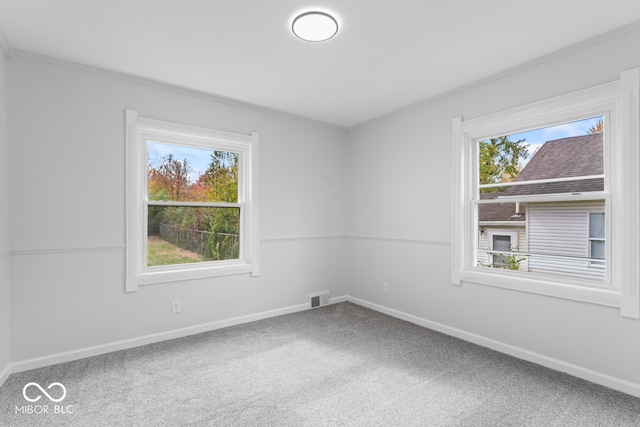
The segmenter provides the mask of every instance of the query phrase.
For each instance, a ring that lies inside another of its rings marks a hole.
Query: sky
[[[530,146],[529,151],[529,157],[522,162],[523,165],[527,163],[540,146],[547,141],[575,136],[585,135],[589,133],[590,127],[595,126],[603,117],[601,116],[582,120],[534,130],[509,135],[510,141],[517,141],[524,138]]]
[[[527,163],[539,147],[547,141],[574,136],[584,135],[589,133],[589,128],[596,125],[598,121],[602,120],[602,116],[558,125],[509,135],[510,141],[517,141],[524,138],[529,145],[529,157],[521,162],[523,166]],[[191,183],[195,182],[206,170],[210,163],[213,150],[211,150],[154,142],[148,142],[148,158],[150,163],[167,155],[172,153],[175,159],[180,160],[188,159],[190,167],[190,179]]]
[[[151,165],[154,161],[170,154],[173,154],[174,159],[181,161],[187,159],[190,167],[189,178],[191,183],[195,182],[207,169],[211,161],[212,150],[203,149],[149,141],[148,144],[148,160]]]

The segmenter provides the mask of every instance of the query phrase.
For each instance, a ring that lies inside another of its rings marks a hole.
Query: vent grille
[[[329,301],[329,293],[327,292],[325,293],[310,295],[310,297],[309,304],[311,309],[315,308],[328,305]]]

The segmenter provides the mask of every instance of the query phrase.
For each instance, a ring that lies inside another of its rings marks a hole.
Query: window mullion
[[[228,208],[241,208],[245,205],[242,203],[212,202],[196,202],[164,201],[146,201],[147,206],[167,206],[165,207],[173,206],[196,207],[205,207]]]

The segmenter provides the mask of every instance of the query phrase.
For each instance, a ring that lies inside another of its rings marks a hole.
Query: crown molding
[[[6,38],[1,30],[0,31],[0,49],[6,56],[13,57],[13,50],[10,45]]]
[[[455,88],[427,98],[357,124],[346,128],[348,132],[413,109],[431,104],[444,99],[478,88],[498,80],[529,70],[544,64],[572,54],[588,48],[625,35],[632,32],[640,31],[640,20],[636,22],[590,38],[567,47],[529,61],[503,71]]]
[[[301,116],[258,105],[229,98],[185,87],[125,73],[106,69],[57,58],[29,51],[11,47],[9,56],[13,58],[24,58],[47,63],[59,66],[99,75],[157,89],[164,90],[179,94],[198,98],[217,103],[250,110],[293,120],[300,121],[346,132],[346,127]]]

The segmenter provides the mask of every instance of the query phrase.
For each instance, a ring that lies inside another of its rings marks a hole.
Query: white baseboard
[[[2,387],[12,372],[11,365],[6,365],[0,372],[0,387]]]
[[[349,296],[348,301],[414,324],[430,329],[518,358],[598,384],[636,397],[640,397],[640,385],[615,377],[588,369],[577,365],[543,355],[482,336],[403,312],[353,297]]]
[[[640,398],[640,385],[527,350],[459,329],[347,295],[330,298],[330,304],[350,302],[460,339],[559,371],[635,396]],[[302,311],[309,309],[308,303],[218,321],[105,344],[16,362],[10,364],[0,371],[0,388],[11,374],[108,353],[200,333]]]
[[[80,359],[137,347],[144,345],[187,336],[260,320],[306,310],[309,309],[308,303],[288,307],[207,323],[129,339],[71,351],[59,353],[12,363],[7,369],[11,373],[16,373]]]
[[[329,304],[335,304],[349,301],[349,298],[351,297],[344,295],[346,296],[332,297],[329,300]]]

